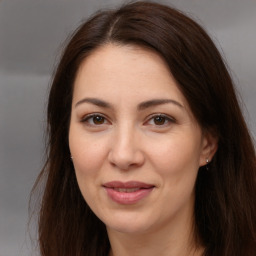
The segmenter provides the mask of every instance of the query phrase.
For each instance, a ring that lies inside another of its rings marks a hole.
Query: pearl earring
[[[205,165],[207,172],[209,169],[208,165],[210,161],[209,160],[207,157],[206,161],[206,165]]]

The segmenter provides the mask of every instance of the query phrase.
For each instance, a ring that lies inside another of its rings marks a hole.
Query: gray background
[[[29,194],[34,181],[42,166],[44,144],[43,143],[43,132],[45,125],[45,110],[47,90],[50,80],[52,71],[57,62],[61,50],[61,46],[70,31],[77,27],[83,19],[99,8],[112,7],[124,2],[116,0],[72,0],[0,0],[0,142],[0,256],[14,256],[37,255],[32,248],[29,234],[27,230]],[[256,0],[170,0],[161,2],[173,4],[198,20],[208,31],[225,57],[228,63],[239,92],[244,101],[243,106],[246,119],[254,137],[256,132],[255,110],[256,82]],[[32,228],[31,236],[35,235]]]

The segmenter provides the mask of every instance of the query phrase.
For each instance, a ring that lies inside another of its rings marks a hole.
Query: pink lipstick
[[[155,186],[154,185],[136,181],[123,182],[117,181],[113,181],[103,184],[104,189],[105,188],[108,195],[113,201],[118,203],[127,205],[136,203],[144,198],[149,195]]]

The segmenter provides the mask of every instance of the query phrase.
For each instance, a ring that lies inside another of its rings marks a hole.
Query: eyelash
[[[173,123],[177,122],[176,121],[175,119],[165,114],[160,113],[158,114],[153,114],[149,116],[143,124],[147,124],[161,128],[164,127],[168,126],[168,124]],[[98,126],[106,124],[107,123],[105,122],[110,123],[105,116],[99,113],[94,113],[92,114],[86,115],[81,121],[82,123],[86,123],[90,126]],[[163,124],[151,124],[149,123],[152,119],[153,123],[155,118],[162,118],[164,122]],[[90,120],[92,120],[92,122],[94,122],[93,118],[98,118],[98,117],[102,119],[103,121],[103,123],[96,124],[96,123],[90,123]]]
[[[159,113],[155,114],[153,114],[148,117],[146,122],[144,123],[148,123],[152,120],[154,123],[154,119],[157,118],[162,118],[164,119],[164,123],[162,124],[152,124],[152,126],[155,126],[160,128],[168,126],[171,123],[175,123],[176,121],[175,119],[165,114]]]
[[[98,113],[95,113],[87,115],[81,120],[82,123],[86,123],[91,126],[97,126],[105,124],[105,121],[108,119],[103,115]],[[98,124],[92,123],[94,124],[89,123],[90,118],[91,119],[93,123],[93,118],[95,118],[98,117],[102,118],[104,123],[100,124]]]

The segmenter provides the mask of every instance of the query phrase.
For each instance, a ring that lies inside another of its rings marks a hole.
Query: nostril
[[[122,170],[128,170],[129,168],[139,166],[143,164],[144,162],[144,158],[143,153],[138,150],[132,150],[126,151],[122,150],[116,151],[118,150],[112,150],[109,152],[108,159],[111,165],[117,167]]]

